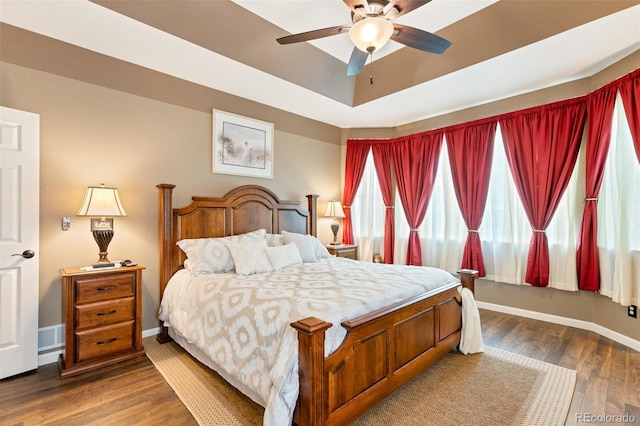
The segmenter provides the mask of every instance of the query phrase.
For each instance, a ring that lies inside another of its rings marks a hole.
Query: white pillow
[[[284,245],[284,240],[282,234],[266,234],[267,247],[271,247],[280,246]]]
[[[312,245],[314,249],[314,252],[318,260],[331,257],[331,255],[326,247],[320,240],[315,237],[311,235],[309,235],[312,241]]]
[[[259,240],[257,241],[227,242],[227,246],[232,256],[236,272],[241,275],[251,275],[257,273],[274,271],[266,251],[267,245],[266,240]]]
[[[215,238],[185,239],[178,241],[177,244],[186,254],[187,258],[184,263],[184,267],[194,275],[210,273],[217,273],[232,272],[234,269],[234,263],[228,248],[224,242],[264,240],[266,233],[265,229],[259,230],[234,236]]]
[[[287,244],[291,242],[295,243],[297,247],[303,262],[306,263],[314,263],[318,261],[318,260],[315,254],[315,249],[314,244],[312,240],[312,236],[304,234],[294,233],[283,231],[282,230],[282,234],[284,239],[284,243]]]
[[[288,244],[266,248],[266,253],[274,270],[277,271],[290,266],[303,263],[298,249],[295,243],[292,242]]]

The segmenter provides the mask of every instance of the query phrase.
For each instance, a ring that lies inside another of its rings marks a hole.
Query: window
[[[531,227],[522,206],[506,160],[501,134],[498,127],[494,148],[493,164],[487,203],[482,224],[479,229],[487,275],[486,279],[515,284],[525,284],[524,280],[531,233]],[[467,230],[455,197],[446,147],[444,143],[441,154],[433,194],[420,231],[424,265],[438,267],[454,273],[459,269],[467,234]],[[575,170],[572,179],[547,230],[550,254],[550,278],[549,287],[577,291],[577,277],[575,263],[575,248],[582,212],[578,198],[578,178]],[[409,229],[407,222],[403,215],[396,214],[395,263],[405,263]],[[398,198],[395,205],[401,205]]]
[[[614,109],[611,141],[598,202],[598,239],[601,279],[601,293],[626,306],[631,304],[638,305],[640,300],[640,190],[640,166],[634,150],[631,132],[624,111],[621,99],[618,94]]]
[[[601,280],[600,292],[621,305],[640,304],[640,189],[640,165],[634,149],[632,136],[619,94],[616,99],[613,117],[612,138],[598,201],[598,245],[600,258]],[[513,284],[525,284],[524,279],[532,230],[516,189],[506,158],[501,132],[498,126],[495,137],[493,162],[487,203],[482,223],[479,229],[487,275],[486,279]],[[454,273],[459,269],[468,232],[456,201],[445,142],[442,147],[434,189],[424,220],[418,231],[421,239],[423,265],[438,267]],[[576,264],[576,245],[581,223],[585,196],[585,134],[582,147],[568,186],[546,231],[550,254],[549,287],[570,291],[578,291]],[[354,203],[358,212],[354,219],[354,228],[361,246],[369,247],[367,257],[373,252],[382,250],[384,207],[371,154],[366,163],[364,176]],[[406,264],[409,229],[400,200],[396,191],[395,210],[395,242],[394,263]]]
[[[369,151],[360,185],[352,203],[351,211],[353,216],[352,220],[354,237],[354,241],[359,245],[358,250],[360,259],[368,260],[372,260],[374,253],[378,253],[383,254],[384,246],[384,224],[385,206],[383,201],[373,158],[372,152]]]

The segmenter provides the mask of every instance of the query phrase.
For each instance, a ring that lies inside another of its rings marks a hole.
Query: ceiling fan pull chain
[[[374,81],[373,80],[373,52],[370,52],[370,85],[373,85]]]

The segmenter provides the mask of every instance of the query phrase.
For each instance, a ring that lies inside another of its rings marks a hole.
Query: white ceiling
[[[0,0],[0,21],[37,33],[202,85],[343,128],[392,127],[571,81],[592,75],[640,48],[640,4],[532,44],[395,93],[352,107],[231,59],[85,0]],[[233,0],[238,4],[289,32],[294,33],[350,23],[350,12],[341,0]],[[397,22],[434,32],[492,4],[493,0],[434,0],[428,4],[400,18]],[[313,42],[316,46],[346,63],[352,50],[348,37],[340,35]],[[391,41],[379,54],[379,58],[403,47]]]

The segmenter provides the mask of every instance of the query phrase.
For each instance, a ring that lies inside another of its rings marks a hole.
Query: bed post
[[[308,199],[308,209],[310,217],[309,220],[310,221],[308,229],[309,234],[317,237],[317,198],[320,196],[316,194],[310,194],[305,197]]]
[[[173,234],[172,205],[172,192],[176,185],[169,184],[160,184],[156,186],[160,190],[159,203],[159,231],[160,273],[160,299],[161,299],[165,288],[173,272],[171,268],[172,266],[172,238]],[[171,340],[168,334],[168,329],[160,322],[161,331],[157,336],[158,343],[165,343]]]
[[[462,269],[458,271],[462,286],[470,289],[475,294],[475,277],[478,273],[478,271],[470,269]]]
[[[326,414],[324,412],[324,351],[325,331],[333,324],[313,317],[309,317],[290,324],[298,331],[299,359],[299,392],[296,421],[299,426],[318,426],[323,425]]]

